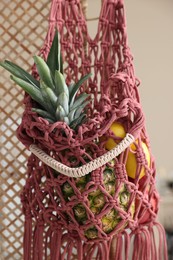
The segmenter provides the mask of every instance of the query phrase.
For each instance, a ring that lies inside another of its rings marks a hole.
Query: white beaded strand
[[[103,155],[84,165],[79,167],[73,168],[71,168],[57,161],[48,155],[37,146],[34,144],[30,145],[30,151],[35,155],[43,162],[58,172],[63,174],[69,177],[73,177],[76,178],[84,176],[104,165],[116,157],[120,154],[133,143],[135,139],[134,139],[133,135],[129,134],[126,134],[125,138],[114,148]]]

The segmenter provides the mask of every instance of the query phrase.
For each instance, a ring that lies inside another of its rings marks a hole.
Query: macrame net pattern
[[[114,160],[79,179],[71,178],[57,172],[38,159],[35,155],[31,154],[28,160],[28,176],[21,197],[25,219],[24,254],[24,260],[35,259],[40,260],[44,259],[59,260],[71,259],[88,260],[95,259],[114,260],[129,259],[130,249],[133,259],[167,259],[164,231],[161,225],[156,222],[158,207],[158,196],[155,186],[155,165],[152,155],[150,165],[148,165],[142,146],[143,141],[150,151],[149,141],[146,133],[145,124],[138,93],[139,82],[135,77],[131,54],[128,45],[123,0],[104,0],[102,6],[100,14],[97,33],[94,39],[90,38],[87,28],[86,20],[82,12],[80,0],[53,0],[49,20],[49,29],[43,47],[39,53],[46,59],[57,27],[61,37],[61,45],[65,67],[64,71],[67,84],[80,79],[82,75],[92,72],[92,77],[87,84],[87,91],[93,96],[93,102],[87,107],[87,122],[80,126],[76,133],[62,122],[52,124],[31,111],[34,102],[27,94],[24,99],[25,110],[21,124],[17,131],[18,137],[28,149],[31,144],[35,144],[54,159],[70,167],[78,167],[106,153],[105,140],[111,136],[117,143],[122,139],[115,136],[109,129],[113,122],[118,121],[124,126],[126,133],[132,134],[135,138],[135,154],[137,162],[136,179],[128,178],[126,167],[127,158],[131,148],[129,147]],[[105,180],[105,170],[108,168],[113,170],[113,189],[111,194]],[[109,217],[115,217],[114,223],[109,230],[105,220],[109,221]],[[91,196],[95,196],[94,206],[99,205],[98,209],[94,211],[90,200]],[[71,195],[64,194],[64,188],[71,190]],[[145,176],[140,179],[140,171],[145,169]],[[82,93],[86,88],[85,84],[79,89]],[[156,231],[159,238],[157,243],[154,237]],[[33,75],[37,76],[37,71],[33,66]],[[127,201],[123,204],[123,194]],[[80,218],[81,214],[84,214],[84,219]]]

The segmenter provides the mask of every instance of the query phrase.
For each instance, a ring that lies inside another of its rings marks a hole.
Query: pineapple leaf
[[[72,109],[68,115],[69,121],[70,122],[72,122],[74,118],[74,114],[75,114],[77,108],[73,108],[75,109]]]
[[[71,122],[69,126],[73,129],[76,130],[76,128],[84,122],[84,119],[86,119],[86,115],[87,114],[83,113],[80,115],[81,116]]]
[[[69,125],[69,121],[68,117],[64,117],[64,122],[68,125]]]
[[[42,58],[38,56],[34,56],[34,60],[40,77],[40,80],[44,81],[46,85],[50,87],[51,89],[55,89],[52,78],[50,69],[49,68],[46,63]]]
[[[77,119],[77,116],[78,118],[85,107],[90,101],[85,101],[87,102],[82,102],[84,103],[80,104],[76,107],[72,108],[72,109],[68,115],[69,121],[71,122],[75,119]]]
[[[76,83],[73,83],[68,86],[69,95],[71,95],[72,90],[75,84]]]
[[[54,122],[57,120],[52,116],[53,115],[48,112],[44,110],[37,108],[32,108],[32,111],[37,113],[43,117],[43,118],[47,118],[48,120],[48,118],[53,122]]]
[[[90,77],[91,77],[91,73],[89,74],[88,74],[81,78],[73,87],[71,91],[70,98],[71,102],[70,103],[70,107],[72,107],[75,99],[75,97],[79,88],[84,82],[85,81]]]
[[[76,109],[74,119],[77,119],[79,117],[83,110],[90,101],[87,101],[82,104]]]
[[[52,71],[53,77],[54,75],[56,70],[61,71],[59,72],[63,73],[63,68],[62,57],[60,47],[60,43],[59,38],[58,31],[56,30],[52,44],[50,50],[47,60],[47,65],[49,66],[51,73]]]
[[[62,53],[60,53],[60,71],[63,75],[63,62]]]
[[[49,98],[53,108],[54,108],[54,111],[56,111],[57,106],[57,102],[58,98],[55,94],[53,90],[51,88],[47,87],[45,90]]]
[[[44,101],[41,94],[40,90],[36,88],[31,84],[15,76],[11,76],[11,79],[17,84],[26,92],[31,96],[31,98],[37,102],[44,107],[45,107]]]
[[[51,113],[52,113],[56,110],[56,106],[57,98],[53,92],[52,89],[51,89],[47,86],[43,80],[40,80],[40,88],[41,94],[43,98],[44,102],[44,106],[46,109],[47,110]]]
[[[84,93],[82,94],[78,97],[76,99],[72,107],[70,108],[73,109],[81,105],[86,99],[87,97],[88,99],[89,95],[90,94]]]
[[[34,86],[38,88],[39,88],[39,82],[31,75],[23,69],[17,65],[7,60],[3,61],[5,62],[0,62],[0,66],[1,66],[7,70],[15,76],[21,79],[26,81],[26,82],[30,83]]]
[[[61,105],[66,113],[67,115],[69,112],[69,103],[68,105],[69,101],[68,97],[65,92],[62,92],[59,96],[58,100],[58,104]]]
[[[60,105],[58,105],[56,111],[55,115],[56,115],[57,120],[62,121],[64,121],[64,117],[66,117],[66,114],[62,106]]]
[[[65,81],[65,79],[63,75],[60,71],[56,70],[55,73],[55,91],[57,95],[59,95],[63,92],[65,92],[65,93],[69,98],[69,91]]]

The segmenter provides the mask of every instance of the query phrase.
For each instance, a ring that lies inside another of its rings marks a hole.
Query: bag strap
[[[63,35],[63,27],[66,23],[69,29],[72,25],[71,16],[75,17],[76,22],[75,26],[80,28],[82,34],[85,35],[87,41],[92,49],[96,43],[96,42],[100,41],[102,50],[103,53],[105,48],[111,43],[111,37],[115,37],[117,41],[116,45],[120,44],[124,49],[128,48],[126,28],[126,23],[124,11],[124,0],[102,0],[102,5],[99,17],[97,32],[94,40],[91,39],[88,30],[86,18],[83,12],[82,7],[82,0],[52,0],[50,12],[49,17],[49,21],[48,19],[49,25],[48,32],[45,39],[43,47],[41,50],[42,56],[47,56],[51,44],[54,36],[55,31],[55,27],[57,28],[61,35]],[[110,35],[110,30],[114,31],[112,35]],[[115,33],[118,29],[119,32],[116,36]],[[126,56],[130,53],[126,52]],[[118,46],[114,46],[115,49]],[[86,9],[86,6],[83,7]]]
[[[114,148],[103,155],[84,165],[79,167],[73,168],[71,168],[57,161],[51,157],[34,144],[30,145],[30,151],[36,156],[43,162],[58,172],[69,177],[71,177],[78,178],[86,175],[104,165],[116,157],[120,154],[134,142],[135,138],[130,134],[126,134],[125,138]]]

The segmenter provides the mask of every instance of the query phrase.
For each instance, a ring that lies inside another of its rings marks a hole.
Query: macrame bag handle
[[[82,166],[74,168],[71,168],[59,162],[50,156],[40,149],[37,145],[33,144],[29,147],[30,151],[35,155],[42,161],[47,165],[54,169],[58,172],[70,177],[74,177],[76,178],[84,176],[104,165],[120,154],[133,143],[137,135],[137,133],[142,126],[143,118],[141,112],[138,121],[137,132],[133,131],[134,125],[130,132],[126,134],[125,138],[113,149],[109,151],[103,155],[97,158]],[[64,22],[62,15],[61,4],[62,0],[53,0],[52,2],[49,20],[49,28],[48,33],[45,40],[45,43],[41,51],[44,56],[46,56],[49,48],[49,45],[53,38],[53,33],[55,25],[59,28],[61,34],[61,29]],[[120,4],[120,8],[123,5],[122,0],[104,0],[104,4],[113,3]],[[67,2],[74,4],[80,4],[80,0],[64,0]],[[114,77],[122,76],[120,75],[125,73],[120,72]],[[127,48],[127,39],[126,37],[124,43]],[[123,82],[125,80],[119,79]]]
[[[49,26],[48,30],[43,46],[40,51],[40,54],[42,54],[44,58],[48,58],[47,57],[50,47],[51,42],[52,43],[54,35],[54,31],[55,27],[59,29],[60,34],[61,34],[64,23],[65,23],[64,14],[62,10],[62,2],[66,2],[69,4],[73,5],[74,7],[78,7],[80,14],[83,15],[84,23],[82,21],[82,25],[83,31],[86,35],[88,35],[88,31],[86,21],[86,11],[87,5],[86,0],[83,0],[84,4],[81,4],[82,0],[53,0],[51,1],[51,5],[50,12],[48,22],[49,22]],[[119,5],[120,9],[123,5],[123,0],[102,0],[102,5],[104,5],[107,7],[107,5],[113,3]],[[104,20],[104,16],[106,15],[103,11],[107,10],[106,9],[106,8],[101,8],[102,13],[100,13],[99,19]],[[127,37],[125,37],[124,40],[124,46],[128,47],[127,41]],[[123,14],[122,18],[125,24],[125,18]],[[111,23],[111,19],[108,15],[108,19],[110,19],[110,23]],[[98,26],[100,26],[100,20],[99,22]]]

